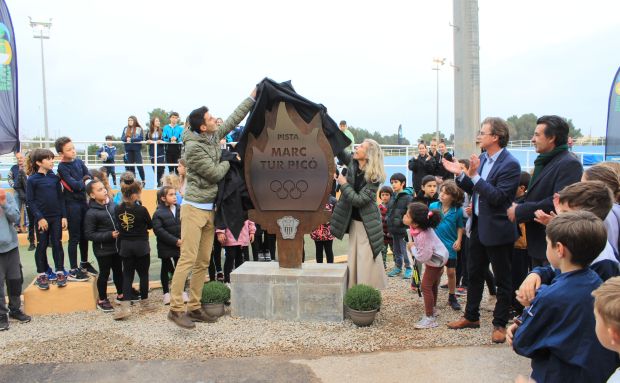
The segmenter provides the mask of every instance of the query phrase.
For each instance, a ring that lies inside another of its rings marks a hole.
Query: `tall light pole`
[[[431,69],[436,71],[436,133],[435,138],[438,143],[439,141],[439,76],[440,66],[443,66],[445,64],[446,58],[440,58],[436,57],[432,59],[435,66]]]
[[[44,130],[45,134],[46,148],[49,148],[49,139],[48,122],[47,105],[46,86],[45,73],[44,54],[44,50],[43,39],[49,39],[49,33],[51,26],[51,18],[47,21],[33,21],[31,17],[29,17],[30,21],[30,25],[33,29],[33,37],[39,39],[40,39],[41,49],[42,75],[43,97],[44,121]]]

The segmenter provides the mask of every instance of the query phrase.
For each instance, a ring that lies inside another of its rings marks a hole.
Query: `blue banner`
[[[4,154],[19,150],[18,104],[17,62],[14,32],[9,11],[4,0],[0,0],[0,154]]]
[[[620,162],[620,68],[618,68],[611,87],[609,100],[606,137],[605,159],[609,161],[616,161]]]

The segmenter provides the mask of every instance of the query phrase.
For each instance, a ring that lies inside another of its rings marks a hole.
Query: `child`
[[[546,228],[547,242],[547,259],[552,266],[563,271],[549,284],[541,287],[536,297],[531,302],[521,301],[527,307],[519,320],[509,328],[507,338],[517,354],[531,358],[532,373],[531,378],[538,382],[603,382],[610,376],[616,367],[616,354],[603,348],[596,339],[592,292],[601,285],[601,279],[588,266],[606,246],[606,233],[602,220],[586,210],[559,214]]]
[[[531,262],[527,250],[526,229],[525,222],[518,225],[520,236],[514,244],[512,262],[512,281],[513,291],[516,291],[526,277],[528,272],[531,268]],[[525,200],[528,185],[529,185],[531,177],[530,173],[523,171],[520,177],[519,186],[516,193],[515,203],[519,204]],[[520,316],[523,308],[516,298],[517,297],[513,295],[512,308],[514,312],[514,316]]]
[[[319,225],[311,234],[311,239],[315,241],[316,255],[316,263],[323,263],[323,249],[325,250],[326,260],[327,263],[334,263],[334,258],[332,246],[334,237],[331,233],[329,222]],[[324,208],[331,213],[336,203],[336,198],[330,195],[328,198],[328,202]]]
[[[124,183],[121,187],[121,192],[123,196],[123,202],[117,207],[115,216],[119,230],[120,250],[123,266],[123,299],[120,310],[115,313],[114,320],[126,319],[130,314],[130,302],[132,294],[132,284],[135,271],[140,279],[140,294],[142,311],[149,311],[153,309],[148,300],[150,252],[148,229],[152,229],[152,221],[147,209],[137,202],[140,198],[142,187],[137,181],[130,184]]]
[[[105,172],[105,168],[101,167],[103,168],[97,169],[91,169],[89,170],[91,174],[93,180],[97,179],[98,180],[102,183],[104,188],[105,188],[107,193],[106,197],[109,201],[113,195],[114,195]]]
[[[180,186],[178,190],[179,194],[184,197],[187,183],[186,176],[186,163],[185,159],[181,158],[180,160],[179,158],[177,170],[180,181]],[[179,203],[181,203],[180,200]]]
[[[388,230],[388,226],[386,220],[388,204],[393,195],[393,189],[389,186],[383,186],[379,192],[379,196],[381,201],[378,206],[381,214],[382,225],[383,229],[384,239],[384,248],[382,251],[383,262],[385,271],[387,268],[387,258],[388,246],[392,248],[393,252],[393,243],[391,235]]]
[[[107,283],[111,270],[118,297],[123,291],[122,261],[120,256],[118,239],[119,235],[117,224],[114,219],[116,206],[110,199],[103,182],[96,178],[92,181],[87,181],[86,192],[89,197],[89,209],[86,214],[84,222],[84,232],[86,240],[92,241],[92,248],[99,267],[100,273],[97,279],[97,288],[99,297],[97,301],[97,308],[104,312],[112,312],[114,309],[107,297]]]
[[[425,204],[429,207],[431,203],[438,201],[437,182],[435,176],[429,175],[422,178],[421,185],[421,189],[414,198],[414,202],[420,202]]]
[[[71,268],[69,272],[68,280],[73,281],[87,281],[88,277],[86,273],[95,276],[99,273],[88,261],[88,242],[84,236],[84,228],[83,221],[88,207],[86,201],[85,186],[84,181],[91,178],[89,171],[81,160],[76,157],[76,153],[74,145],[69,137],[60,137],[55,142],[55,149],[61,157],[61,161],[58,166],[58,174],[61,180],[66,207],[68,224],[69,238],[68,248],[70,264]],[[78,269],[77,256],[78,244],[82,258]]]
[[[448,250],[449,258],[446,265],[448,280],[449,298],[448,303],[451,308],[456,311],[460,311],[461,307],[456,297],[456,275],[457,253],[461,248],[464,229],[463,212],[461,207],[464,197],[464,193],[456,184],[454,180],[445,180],[441,186],[439,196],[439,202],[431,203],[429,209],[439,211],[441,216],[441,221],[435,230],[437,235]]]
[[[37,237],[38,241],[35,253],[35,258],[38,275],[35,284],[39,289],[49,290],[49,280],[55,280],[58,287],[66,287],[66,273],[64,269],[64,255],[61,245],[61,231],[67,227],[65,204],[59,177],[52,172],[54,155],[49,149],[35,149],[28,157],[26,165],[26,173],[30,175],[27,181],[27,203],[34,215],[34,222],[37,226]],[[52,272],[48,265],[46,251],[49,244],[51,244],[56,273]]]
[[[386,219],[388,230],[392,237],[393,245],[394,268],[388,273],[388,277],[394,277],[401,274],[402,271],[403,261],[405,266],[405,272],[402,279],[410,279],[412,276],[412,266],[406,248],[407,227],[403,222],[403,217],[407,211],[408,205],[413,201],[413,188],[406,188],[406,178],[404,174],[400,173],[394,173],[390,178],[390,182],[394,193],[388,204]]]
[[[416,260],[424,264],[425,268],[421,283],[423,293],[425,310],[425,315],[415,326],[416,329],[422,329],[433,328],[438,326],[436,319],[437,314],[436,305],[439,285],[441,276],[443,272],[443,267],[446,263],[449,256],[448,251],[433,229],[439,225],[441,218],[441,213],[436,210],[429,210],[427,206],[422,203],[411,203],[403,220],[405,224],[409,225],[412,237],[414,241],[407,244],[408,248],[412,250],[413,255]]]
[[[163,301],[164,305],[170,305],[170,297],[169,288],[170,276],[174,274],[175,266],[179,259],[181,242],[181,225],[180,206],[177,202],[176,190],[170,186],[164,186],[157,192],[157,199],[158,205],[152,220],[153,230],[157,238],[157,244],[158,256],[161,260],[161,268],[160,275],[163,292]]]
[[[592,293],[594,297],[594,314],[596,322],[595,332],[602,346],[620,355],[620,277],[615,277],[608,280]],[[607,380],[608,383],[615,383],[620,382],[620,367]]]
[[[183,197],[179,190],[180,190],[181,186],[181,180],[179,176],[173,173],[166,175],[162,178],[162,185],[172,187],[176,192],[177,204],[181,205],[183,201]]]
[[[235,239],[229,228],[216,230],[218,240],[225,249],[224,278],[224,283],[230,283],[230,274],[234,268],[239,267],[243,262],[243,256],[242,247],[247,247],[254,241],[254,237],[256,230],[255,224],[249,220],[245,220],[244,224],[237,239]]]
[[[96,156],[101,159],[103,163],[108,165],[105,166],[107,175],[112,177],[113,183],[115,187],[117,185],[116,180],[116,174],[114,165],[117,149],[112,143],[114,137],[110,135],[105,136],[106,144],[101,146],[96,152]]]
[[[14,225],[19,222],[20,216],[18,207],[12,195],[8,193],[3,189],[0,189],[0,331],[9,330],[9,317],[23,323],[30,322],[31,317],[25,314],[21,310],[21,303],[22,277],[17,234]],[[4,287],[6,283],[9,299],[8,310],[5,301],[5,294]]]

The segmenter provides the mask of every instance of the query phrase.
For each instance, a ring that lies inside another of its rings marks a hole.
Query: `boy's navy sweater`
[[[561,274],[555,278],[550,285],[542,285],[535,298],[522,316],[522,324],[515,332],[513,346],[516,353],[531,359],[532,373],[531,377],[537,382],[605,382],[618,366],[618,354],[604,348],[597,339],[595,331],[595,320],[593,310],[593,298],[590,294],[603,282],[595,272],[587,268]]]
[[[83,179],[85,175],[91,177],[88,169],[80,159],[76,158],[75,160],[68,162],[60,162],[58,166],[58,172],[60,177],[63,182],[64,195],[67,201],[86,201],[85,184]]]
[[[60,182],[60,178],[50,170],[46,175],[38,172],[28,177],[26,190],[28,206],[35,218],[36,223],[43,218],[50,218],[57,217],[66,218],[65,203]]]

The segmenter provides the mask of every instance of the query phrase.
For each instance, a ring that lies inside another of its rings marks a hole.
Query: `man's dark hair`
[[[544,135],[548,138],[555,137],[555,146],[567,144],[568,140],[569,126],[566,120],[556,115],[550,115],[539,117],[536,124],[545,124]]]
[[[176,116],[178,119],[179,115],[177,112],[171,111],[169,115],[169,117]]]
[[[106,135],[105,138],[105,140],[110,140],[110,141],[114,140],[114,137],[111,135]]]
[[[552,220],[546,227],[546,234],[551,243],[554,247],[558,242],[568,249],[571,255],[570,263],[586,267],[603,251],[607,243],[607,233],[603,221],[588,211],[574,211],[560,214]]]
[[[61,154],[65,145],[72,141],[69,137],[63,136],[64,137],[59,137],[55,142],[55,149],[58,154]]]
[[[501,148],[507,147],[509,140],[509,128],[507,122],[501,118],[497,117],[488,117],[484,119],[481,125],[489,124],[491,128],[490,134],[494,135],[498,137],[498,143]]]
[[[529,172],[523,171],[522,170],[519,181],[519,186],[523,186],[527,189],[531,179],[531,175]]]
[[[396,172],[398,173],[395,173],[391,176],[389,181],[395,180],[399,181],[405,185],[406,185],[406,177],[404,174],[400,173]]]
[[[385,193],[389,194],[391,196],[393,195],[393,191],[391,187],[389,186],[383,186],[379,191],[379,196],[380,196]]]
[[[436,180],[435,176],[431,175],[427,175],[422,178],[421,185],[424,186],[428,183],[433,181],[436,182]]]
[[[203,106],[194,110],[190,113],[188,117],[190,126],[190,130],[197,133],[200,133],[200,127],[205,124],[204,114],[210,110],[205,106]]]
[[[468,170],[470,166],[470,161],[467,159],[458,159],[458,162],[464,165],[465,165],[465,166]]]
[[[568,206],[575,209],[588,211],[593,213],[602,220],[604,220],[613,206],[613,198],[611,190],[601,181],[586,181],[577,183],[564,187],[559,193],[559,202],[568,204]]]

